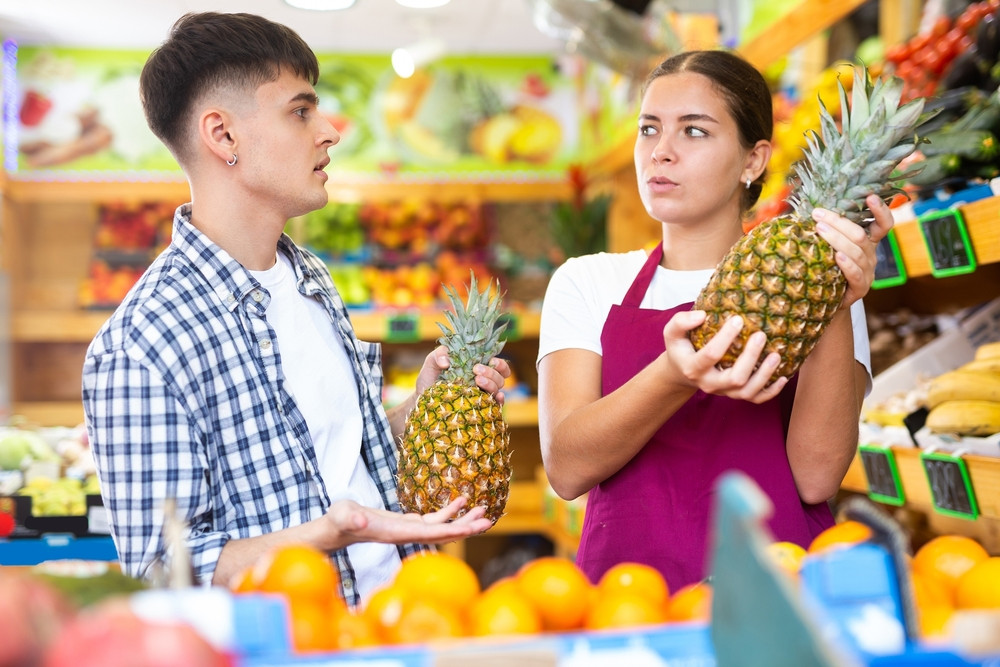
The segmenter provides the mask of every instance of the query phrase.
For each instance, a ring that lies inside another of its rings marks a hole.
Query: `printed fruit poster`
[[[319,55],[321,77],[316,85],[321,109],[341,135],[340,143],[330,151],[332,162],[328,170],[333,177],[378,178],[389,175],[419,179],[548,180],[564,178],[568,165],[614,146],[623,132],[635,133],[631,88],[619,76],[605,75],[572,59],[554,59],[550,56],[451,56],[438,61],[404,79],[397,76],[390,67],[388,54]],[[147,128],[139,100],[138,80],[147,52],[24,47],[7,54],[16,59],[15,78],[3,81],[6,106],[17,127],[4,133],[16,154],[17,177],[62,180],[115,177],[181,179],[180,171],[170,154]]]

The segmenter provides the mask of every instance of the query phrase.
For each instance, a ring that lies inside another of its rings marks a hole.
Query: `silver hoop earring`
[[[751,186],[752,182],[753,181],[749,178],[747,178],[745,185],[746,189],[749,190]],[[234,158],[235,160],[235,156],[234,154]]]
[[[231,161],[227,159],[226,164],[229,166],[235,166],[238,160],[237,154],[233,153]]]

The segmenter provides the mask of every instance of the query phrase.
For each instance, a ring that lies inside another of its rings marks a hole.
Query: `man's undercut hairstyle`
[[[193,103],[207,92],[224,88],[245,89],[252,92],[263,84],[277,79],[282,69],[286,69],[315,85],[320,74],[316,55],[299,35],[288,27],[253,14],[205,12],[184,14],[172,27],[167,38],[148,58],[140,76],[140,96],[147,122],[154,134],[178,157],[185,151],[186,120]]]

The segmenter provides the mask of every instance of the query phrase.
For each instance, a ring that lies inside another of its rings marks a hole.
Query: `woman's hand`
[[[778,395],[787,382],[787,378],[781,378],[769,384],[771,376],[780,361],[778,353],[770,353],[757,368],[757,363],[767,341],[764,332],[756,332],[750,336],[743,350],[731,367],[723,369],[718,364],[743,327],[742,318],[732,316],[701,350],[695,350],[687,334],[705,321],[705,311],[694,310],[677,313],[664,328],[665,353],[669,362],[686,384],[710,394],[721,395],[757,403],[764,403]]]
[[[507,361],[498,357],[493,357],[488,364],[477,364],[473,369],[475,376],[476,384],[484,391],[493,395],[499,404],[503,406],[504,396],[502,390],[506,378],[510,377],[511,369]],[[416,385],[416,395],[420,394],[437,380],[443,370],[447,369],[451,365],[445,345],[440,345],[431,352],[425,359],[417,378]]]
[[[874,219],[866,229],[825,209],[814,209],[813,217],[816,221],[817,233],[833,247],[836,252],[835,259],[847,281],[847,287],[840,308],[846,309],[866,295],[871,287],[874,277],[877,258],[876,251],[878,244],[892,229],[894,222],[890,208],[876,195],[869,195],[866,202],[873,214]]]
[[[457,514],[469,502],[463,495],[439,511],[422,515],[414,513],[401,513],[366,507],[351,500],[335,501],[324,518],[329,521],[339,537],[337,541],[340,546],[362,542],[375,542],[395,544],[415,543],[436,544],[450,542],[485,532],[492,526],[492,522],[484,516],[485,508],[480,506],[473,507],[461,517],[455,518]]]

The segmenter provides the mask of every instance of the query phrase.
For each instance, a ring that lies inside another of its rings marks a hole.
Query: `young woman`
[[[743,324],[736,317],[700,351],[696,352],[686,334],[702,322],[705,314],[690,307],[718,263],[742,233],[741,218],[756,201],[771,152],[772,113],[770,92],[763,78],[751,65],[732,53],[716,50],[681,53],[666,60],[651,73],[643,90],[634,155],[640,197],[650,215],[662,223],[662,242],[651,252],[600,253],[568,260],[553,276],[544,299],[538,362],[541,443],[544,466],[553,489],[566,500],[589,492],[577,563],[595,580],[617,561],[639,561],[658,567],[673,589],[705,577],[715,481],[725,471],[738,468],[751,476],[775,504],[770,528],[776,539],[805,544],[834,521],[827,502],[835,493],[856,451],[859,410],[870,380],[868,339],[861,300],[874,277],[875,245],[893,226],[890,212],[877,197],[868,197],[875,219],[868,231],[826,210],[815,210],[819,232],[837,251],[837,261],[849,285],[840,309],[796,377],[767,384],[778,357],[773,353],[754,371],[765,334],[755,334],[734,366],[725,370],[715,366]]]

